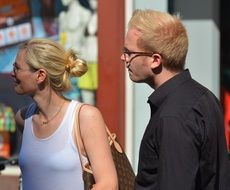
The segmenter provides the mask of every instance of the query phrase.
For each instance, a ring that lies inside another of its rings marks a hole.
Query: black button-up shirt
[[[148,125],[145,131],[141,144],[139,158],[138,173],[136,179],[135,190],[230,190],[230,180],[228,176],[230,171],[225,138],[224,133],[223,116],[221,107],[217,98],[206,88],[201,85],[191,78],[189,71],[185,70],[163,84],[151,94],[148,101],[151,108],[151,117]]]

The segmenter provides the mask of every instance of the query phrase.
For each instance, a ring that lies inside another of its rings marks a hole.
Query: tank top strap
[[[72,100],[70,103],[68,111],[67,115],[68,114],[70,117],[71,115],[71,121],[70,119],[71,123],[70,121],[69,131],[70,135],[72,135],[74,124],[74,122],[76,118],[74,114],[75,114],[75,110],[79,104],[79,102],[75,100]]]

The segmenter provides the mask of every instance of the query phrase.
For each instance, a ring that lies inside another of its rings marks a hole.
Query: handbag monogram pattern
[[[119,190],[132,190],[134,189],[134,185],[135,175],[131,165],[125,153],[122,148],[118,142],[115,133],[111,134],[108,128],[106,128],[109,141],[113,159],[116,169],[118,178]]]
[[[132,190],[134,189],[134,185],[135,175],[131,165],[127,156],[120,145],[117,140],[116,134],[112,133],[110,133],[109,129],[106,127],[107,134],[114,163],[116,168],[118,180],[119,190]],[[80,131],[79,116],[79,114],[81,107],[85,104],[81,103],[76,110],[76,113],[78,117],[78,121],[75,125],[76,139],[77,146],[79,151],[79,154],[81,161],[83,172],[84,190],[88,190],[92,189],[92,188],[95,183],[93,172],[89,163],[86,165],[83,164],[82,159],[82,154],[80,149],[79,148],[79,138],[81,138],[79,131]]]

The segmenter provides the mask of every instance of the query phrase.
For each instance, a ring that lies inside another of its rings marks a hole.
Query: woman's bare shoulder
[[[101,111],[96,107],[92,105],[86,104],[85,104],[81,106],[80,111],[78,118],[81,125],[82,126],[84,126],[84,130],[95,128],[99,128],[103,127],[104,129],[105,124]]]
[[[80,107],[81,111],[80,112],[82,117],[91,117],[89,116],[93,117],[91,116],[101,115],[101,114],[100,110],[96,107],[92,105],[88,104],[85,104],[81,105],[81,109]]]

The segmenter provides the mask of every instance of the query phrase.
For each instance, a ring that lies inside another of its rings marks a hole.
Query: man
[[[184,68],[188,47],[188,39],[186,31],[179,18],[169,14],[151,10],[136,10],[133,14],[128,26],[128,31],[125,38],[125,46],[121,59],[126,65],[131,80],[138,83],[143,82],[151,86],[155,91],[150,95],[148,100],[151,110],[151,117],[144,133],[140,148],[138,171],[135,184],[135,190],[230,190],[228,173],[230,172],[224,133],[222,109],[218,100],[209,90],[191,78],[189,70]]]

